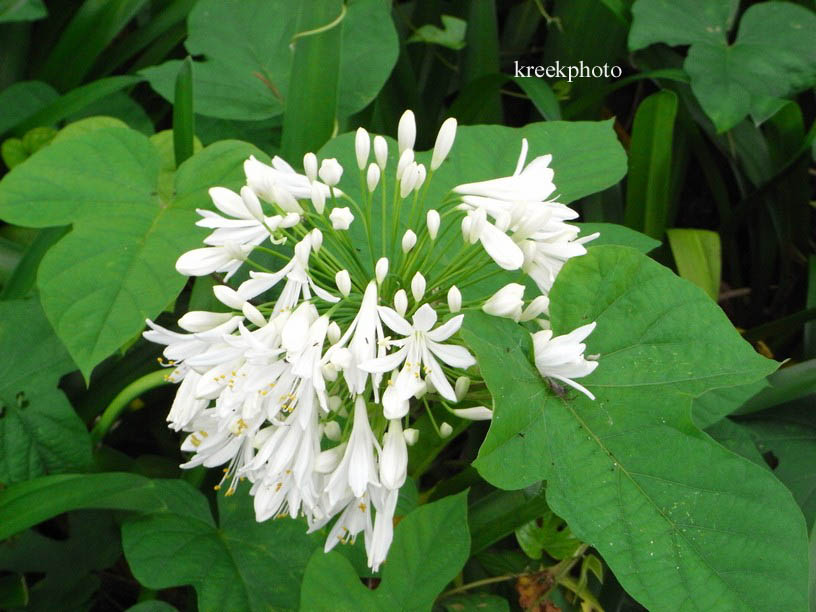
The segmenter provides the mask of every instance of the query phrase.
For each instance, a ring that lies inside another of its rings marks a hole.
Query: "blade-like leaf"
[[[721,252],[719,235],[715,232],[695,229],[671,229],[666,232],[677,267],[679,275],[703,289],[715,302],[719,295],[721,268]]]

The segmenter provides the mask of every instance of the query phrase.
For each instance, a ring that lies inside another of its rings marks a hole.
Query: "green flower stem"
[[[132,401],[151,389],[170,383],[164,370],[157,370],[138,379],[127,386],[112,400],[92,429],[90,435],[94,445],[99,444],[113,424]]]
[[[386,174],[383,172],[380,179],[380,186],[382,193],[382,208],[380,216],[381,218],[381,252],[380,250],[381,257],[386,256],[386,225],[387,195]]]

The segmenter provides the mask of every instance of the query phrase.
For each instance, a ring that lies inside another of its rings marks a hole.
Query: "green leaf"
[[[0,134],[3,134],[58,98],[60,96],[55,89],[46,83],[38,81],[21,81],[13,84],[0,92],[0,107],[3,111],[0,115]]]
[[[670,2],[663,0],[639,0],[633,7],[634,19],[629,41],[630,49],[635,50],[656,42],[678,45],[692,44],[683,66],[691,78],[692,90],[719,133],[731,129],[749,114],[760,120],[769,117],[781,108],[780,99],[810,87],[816,82],[816,49],[812,43],[812,33],[816,28],[816,17],[810,9],[787,2],[760,3],[750,6],[742,17],[735,42],[729,45],[727,35],[738,3],[734,0],[721,0],[702,4],[693,0]]]
[[[556,560],[560,560],[573,556],[581,544],[580,540],[574,537],[569,528],[561,518],[548,510],[542,516],[523,525],[515,530],[515,535],[522,550],[532,559],[541,559],[544,552]]]
[[[127,609],[126,612],[177,612],[177,608],[176,608],[170,604],[160,600],[147,600],[136,604]]]
[[[159,150],[143,135],[125,128],[105,128],[83,133],[69,139],[57,140],[8,174],[0,183],[0,217],[19,225],[39,227],[73,224],[73,231],[47,252],[39,268],[38,284],[44,309],[54,328],[87,379],[94,366],[142,330],[145,318],[157,316],[184,286],[185,278],[175,271],[174,264],[179,255],[199,243],[203,233],[195,227],[195,208],[211,207],[206,189],[219,184],[237,189],[244,181],[241,164],[249,155],[264,156],[249,144],[233,141],[217,142],[188,160],[176,173],[174,183],[162,178]]]
[[[466,21],[450,15],[441,15],[442,29],[433,24],[423,25],[416,29],[412,35],[406,41],[406,43],[420,43],[435,44],[455,50],[459,50],[465,47],[465,35],[467,27]]]
[[[468,557],[470,541],[467,525],[467,492],[418,507],[397,525],[388,558],[381,569],[382,579],[376,590],[372,591],[363,586],[349,561],[339,553],[333,551],[327,554],[318,549],[309,561],[303,581],[301,596],[301,609],[313,611],[358,610],[429,610],[436,596],[458,574]]]
[[[590,242],[590,246],[613,245],[626,246],[631,247],[643,253],[648,253],[661,245],[660,241],[622,225],[610,223],[593,222],[591,223],[576,223],[581,229],[580,236],[585,236],[597,232],[601,233],[599,237]]]
[[[440,602],[446,612],[509,612],[510,608],[508,601],[499,596],[486,593],[474,593],[470,594],[455,595],[446,598]]]
[[[300,583],[309,557],[317,544],[316,536],[307,536],[305,523],[288,519],[256,522],[251,500],[244,490],[238,494],[230,497],[218,495],[218,524],[211,515],[206,498],[199,493],[188,506],[169,513],[143,515],[129,519],[122,525],[122,540],[125,556],[135,577],[148,588],[161,589],[191,584],[197,591],[199,610],[242,610],[297,609]]]
[[[0,606],[6,609],[25,607],[29,604],[29,594],[25,578],[22,574],[10,574],[0,577]]]
[[[666,228],[670,198],[673,135],[678,103],[676,93],[669,91],[661,91],[646,98],[639,106],[635,116],[630,148],[625,213],[626,225],[657,239],[661,239]]]
[[[48,14],[45,6],[41,0],[0,0],[0,23],[26,21],[33,21],[45,18]]]
[[[298,5],[284,0],[200,0],[190,13],[188,20],[188,37],[184,44],[190,56],[206,56],[206,61],[197,62],[194,72],[195,112],[217,118],[243,120],[261,120],[282,114],[288,95],[293,62],[290,45],[295,34]],[[397,59],[398,41],[390,15],[389,5],[381,0],[350,0],[342,25],[342,41],[337,106],[337,114],[342,117],[351,115],[369,104],[386,81]],[[143,70],[153,88],[170,102],[173,98],[173,87],[179,61],[174,60]]]
[[[765,375],[775,366],[742,341],[724,314],[700,290],[636,251],[622,247],[593,247],[586,256],[568,261],[551,292],[551,322],[557,335],[594,320],[598,327],[587,340],[587,354],[600,353],[599,368],[581,382],[598,397],[594,402],[574,391],[563,397],[555,395],[542,380],[536,392],[530,371],[520,367],[529,357],[520,347],[528,346],[527,333],[507,320],[466,317],[464,337],[476,355],[495,402],[494,420],[475,467],[494,485],[514,487],[525,485],[516,466],[524,467],[524,474],[548,480],[547,499],[552,510],[565,519],[577,537],[598,549],[626,590],[649,609],[806,609],[807,540],[801,513],[783,486],[767,471],[726,451],[693,426],[690,416],[691,399],[709,389],[749,382]],[[518,388],[518,379],[529,388],[530,401],[520,402],[506,392]],[[547,457],[537,459],[538,474],[516,458],[536,457],[535,452]]]
[[[189,56],[181,64],[176,78],[173,111],[174,166],[177,167],[193,155],[195,132],[194,124],[193,93],[192,60]]]
[[[668,229],[667,234],[669,242],[677,267],[680,276],[690,281],[705,291],[715,302],[718,298],[720,286],[721,266],[721,251],[719,235],[714,231],[695,229]]]
[[[3,357],[0,367],[0,465],[0,481],[6,485],[30,479],[42,474],[84,470],[91,463],[91,447],[87,430],[57,385],[61,376],[74,369],[74,365],[43,314],[36,297],[31,299],[0,302],[0,353]]]
[[[470,506],[468,513],[471,536],[471,554],[476,554],[509,535],[516,529],[547,512],[544,488],[540,485],[534,485],[522,491],[494,491],[480,498]]]
[[[91,474],[60,474],[44,476],[12,485],[0,491],[0,540],[68,511],[82,509],[113,509],[143,512],[182,512],[197,500],[199,493],[186,482],[179,480],[153,480],[137,474],[112,472]]]
[[[141,105],[123,91],[118,91],[88,104],[80,111],[67,117],[68,122],[76,121],[85,118],[97,116],[105,116],[119,119],[128,126],[146,135],[154,134],[154,129],[152,121]]]
[[[768,387],[767,379],[762,379],[748,384],[711,390],[695,398],[692,406],[693,410],[693,420],[698,427],[705,428],[719,421],[729,414],[733,414],[751,398],[764,389]]]

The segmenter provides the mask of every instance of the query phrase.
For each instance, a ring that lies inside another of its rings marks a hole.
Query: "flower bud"
[[[257,195],[255,193],[249,186],[245,186],[240,189],[240,194],[245,206],[255,219],[260,220],[264,218],[262,207]]]
[[[535,298],[524,310],[520,317],[520,321],[529,321],[539,316],[540,314],[548,312],[549,302],[549,297],[542,295]]]
[[[466,395],[470,387],[471,381],[469,377],[465,376],[461,376],[456,379],[454,390],[457,401],[461,401]]]
[[[332,382],[338,379],[338,369],[332,363],[328,363],[321,367],[321,372],[325,380]]]
[[[400,197],[403,198],[407,197],[415,187],[418,177],[418,168],[416,163],[412,162],[404,171],[400,183]]]
[[[242,311],[244,315],[250,322],[259,327],[264,327],[267,323],[267,321],[261,312],[253,305],[248,301],[243,304]]]
[[[426,288],[426,281],[423,275],[419,272],[417,272],[412,279],[411,284],[411,290],[415,301],[419,302],[424,296]]]
[[[441,222],[441,218],[437,210],[432,209],[427,212],[426,219],[427,227],[429,235],[431,240],[435,240],[438,234]]]
[[[305,174],[310,182],[311,183],[316,180],[318,173],[318,161],[316,156],[313,152],[309,152],[304,155],[303,164]]]
[[[331,187],[338,184],[343,172],[343,168],[335,158],[329,158],[322,161],[318,174],[322,181],[327,185]]]
[[[417,166],[417,175],[413,187],[414,190],[418,191],[423,185],[427,175],[427,172],[424,164],[419,163]]]
[[[339,425],[336,421],[330,421],[324,424],[323,432],[327,439],[332,441],[336,441],[340,440],[341,436],[341,429]]]
[[[367,185],[369,192],[373,192],[376,188],[379,182],[380,178],[380,170],[379,166],[374,163],[371,163],[368,168],[366,179]]]
[[[383,437],[383,448],[380,458],[380,482],[386,488],[392,490],[399,489],[405,481],[407,473],[408,453],[400,419],[392,419],[389,424],[388,430]]]
[[[334,365],[337,369],[342,370],[346,369],[351,365],[353,358],[351,351],[346,348],[341,348],[332,352],[330,360],[332,365]]]
[[[440,425],[439,432],[441,438],[447,438],[452,434],[453,430],[452,426],[446,422],[444,422]]]
[[[458,417],[463,419],[476,421],[485,420],[491,420],[493,416],[493,411],[484,406],[477,406],[475,407],[453,409],[452,412]]]
[[[316,254],[320,249],[323,242],[323,234],[318,228],[314,228],[311,233],[312,243],[312,249]]]
[[[376,279],[378,284],[381,284],[387,275],[389,267],[389,262],[387,258],[383,257],[376,262],[375,269],[375,273]]]
[[[202,311],[191,311],[182,316],[178,321],[178,325],[183,329],[189,332],[195,333],[208,331],[229,320],[233,317],[233,313],[218,313]]]
[[[332,395],[334,396],[329,396],[328,401],[328,405],[330,410],[334,412],[338,412],[342,405],[342,399],[336,395]]]
[[[518,322],[522,313],[523,303],[524,285],[516,283],[509,283],[502,288],[489,298],[481,308],[484,312],[493,316],[509,318]]]
[[[447,296],[448,306],[451,313],[456,313],[461,310],[462,298],[461,293],[454,284],[449,290]]]
[[[300,222],[301,218],[300,214],[292,212],[288,213],[281,219],[279,227],[286,229],[286,228],[290,228],[296,225]],[[322,241],[322,234],[321,239]]]
[[[376,135],[373,142],[374,148],[374,153],[377,164],[381,171],[385,169],[388,156],[388,149],[387,142],[383,136]]]
[[[355,149],[358,167],[361,170],[365,169],[370,151],[370,138],[368,133],[364,128],[360,127],[356,132],[355,141]]]
[[[454,142],[457,128],[457,120],[452,117],[444,121],[437,135],[431,161],[431,170],[435,172],[446,158]]]
[[[347,270],[343,269],[336,273],[335,278],[336,285],[341,294],[346,297],[350,294],[351,286],[351,281],[350,276]]]
[[[403,236],[401,245],[403,253],[407,253],[416,245],[417,239],[417,235],[410,229],[405,232]]]
[[[316,212],[319,214],[323,214],[325,208],[326,196],[323,186],[317,183],[312,183],[311,194],[311,200]]]
[[[315,457],[314,464],[314,471],[323,474],[329,474],[334,471],[341,461],[346,449],[347,444],[343,443],[335,447],[321,452]]]
[[[301,213],[303,210],[295,197],[284,187],[278,184],[274,184],[272,187],[273,198],[280,208],[287,212],[294,213]]]
[[[337,343],[341,337],[342,333],[339,325],[335,322],[331,322],[328,327],[327,332],[327,337],[330,343],[333,344]]]
[[[406,170],[414,161],[414,154],[413,150],[409,149],[400,155],[398,162],[396,173],[396,177],[398,181],[402,180],[404,174]]]
[[[413,446],[418,441],[419,435],[419,430],[412,428],[406,428],[403,432],[403,436],[408,446]]]
[[[408,302],[407,296],[406,292],[402,288],[395,293],[394,299],[394,303],[395,309],[402,317],[407,310]]]
[[[225,285],[217,285],[213,287],[213,292],[216,298],[222,303],[230,308],[241,309],[245,301],[245,299],[236,291],[230,287]]]
[[[401,155],[406,150],[412,149],[415,143],[416,131],[416,124],[414,115],[411,110],[406,110],[401,117],[398,126],[398,150]]]
[[[341,208],[334,208],[329,215],[330,221],[331,219],[333,229],[338,230],[347,230],[354,219],[354,216],[351,212],[349,207],[345,207]]]

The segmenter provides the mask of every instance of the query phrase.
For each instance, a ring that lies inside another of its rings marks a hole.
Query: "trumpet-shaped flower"
[[[544,330],[532,334],[535,365],[542,376],[556,379],[578,390],[591,399],[596,399],[592,393],[573,379],[586,376],[593,372],[599,363],[594,360],[589,360],[584,357],[586,347],[583,342],[595,328],[595,322],[580,327],[565,335],[554,337],[552,330]]]

